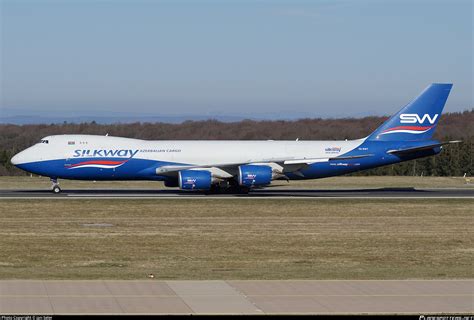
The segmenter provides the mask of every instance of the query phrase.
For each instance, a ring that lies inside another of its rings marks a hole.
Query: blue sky
[[[367,0],[303,1],[143,1],[84,1],[1,0],[1,96],[0,105],[3,115],[121,115],[125,114],[174,115],[236,115],[272,118],[293,117],[335,117],[391,114],[404,105],[431,82],[454,82],[454,87],[445,110],[456,111],[473,108],[473,76],[472,0],[422,0],[372,1]]]

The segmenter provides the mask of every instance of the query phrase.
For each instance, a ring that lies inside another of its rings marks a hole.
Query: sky
[[[329,117],[344,117],[392,114],[406,104],[432,82],[451,82],[454,86],[445,111],[459,111],[473,108],[473,2],[469,0],[336,0],[293,1],[267,0],[219,1],[84,0],[80,1],[0,0],[0,43],[1,47],[0,84],[0,116],[29,115],[67,116],[86,115],[116,116],[121,115],[177,115],[181,116],[206,115],[210,118],[225,115],[268,118]]]

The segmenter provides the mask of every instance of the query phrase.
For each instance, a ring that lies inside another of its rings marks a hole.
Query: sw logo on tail
[[[431,118],[430,114],[425,114],[421,117],[417,114],[400,114],[400,123],[416,123],[423,124],[427,119],[430,124],[434,124],[438,117],[438,114],[436,114]]]

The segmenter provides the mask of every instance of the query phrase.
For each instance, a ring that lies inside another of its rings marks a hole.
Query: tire
[[[211,185],[210,191],[209,189],[207,192],[207,194],[218,194],[222,193],[223,189],[218,186],[220,185],[216,185],[215,184]]]
[[[61,193],[62,190],[61,189],[59,186],[55,186],[52,188],[52,192],[55,194],[57,194]]]
[[[249,194],[250,190],[250,188],[246,187],[241,187],[239,188],[237,193],[240,194]]]
[[[248,194],[250,190],[250,188],[239,186],[233,186],[229,188],[228,188],[225,193],[230,194]]]

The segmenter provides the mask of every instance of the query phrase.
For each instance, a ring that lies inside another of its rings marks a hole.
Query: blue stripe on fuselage
[[[179,165],[176,163],[132,158],[127,160],[124,164],[116,168],[107,168],[87,167],[75,169],[70,169],[70,165],[81,162],[101,160],[120,161],[125,158],[101,158],[93,157],[89,158],[63,159],[42,161],[26,163],[17,165],[17,167],[26,171],[40,175],[57,178],[84,180],[161,180],[164,178],[156,175],[156,168],[166,165]]]

